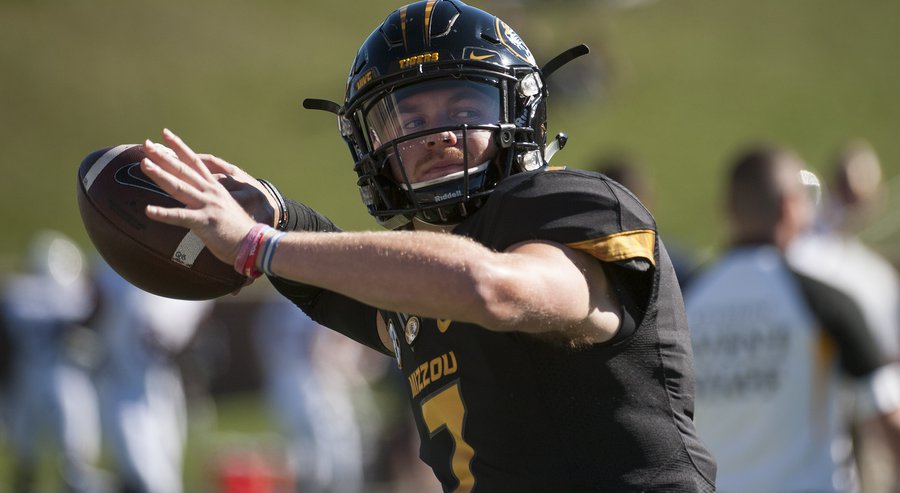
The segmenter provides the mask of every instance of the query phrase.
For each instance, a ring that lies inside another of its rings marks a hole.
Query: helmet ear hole
[[[515,142],[515,136],[516,126],[513,124],[501,124],[499,130],[495,134],[495,143],[501,148],[505,149],[511,147]]]

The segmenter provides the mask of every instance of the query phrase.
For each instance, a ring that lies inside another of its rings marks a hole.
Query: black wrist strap
[[[284,197],[274,185],[265,179],[257,179],[263,186],[273,197],[278,205],[277,220],[275,228],[281,231],[285,231],[288,215]]]

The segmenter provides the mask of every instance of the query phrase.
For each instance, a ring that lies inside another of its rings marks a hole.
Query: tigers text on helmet
[[[588,51],[584,44],[552,60],[542,73],[522,39],[499,18],[456,0],[428,0],[412,3],[393,12],[364,42],[351,65],[343,107],[323,100],[304,100],[306,108],[325,109],[338,113],[340,131],[353,156],[363,202],[379,223],[390,230],[406,226],[413,218],[432,224],[455,224],[479,208],[497,183],[512,174],[545,166],[547,88],[543,79],[550,65],[563,63]]]

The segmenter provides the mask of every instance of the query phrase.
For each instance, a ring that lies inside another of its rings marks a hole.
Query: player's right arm
[[[351,232],[338,235],[313,232],[297,232],[283,237],[269,267],[277,276],[298,280],[340,293],[384,310],[414,314],[429,318],[469,322],[497,332],[559,333],[586,342],[602,342],[612,337],[619,325],[618,304],[600,263],[586,254],[553,242],[527,241],[512,245],[504,251],[495,251],[469,238],[460,235],[419,231],[389,232]]]
[[[379,309],[468,322],[496,331],[555,332],[591,343],[610,339],[618,329],[620,316],[615,296],[601,267],[580,251],[549,241],[526,241],[495,251],[462,235],[416,232],[347,233],[293,232],[281,239],[267,269],[276,275],[332,291]],[[234,263],[247,233],[257,224],[230,194],[202,160],[179,138],[166,130],[164,139],[177,155],[166,154],[149,141],[144,144],[149,159],[142,161],[142,171],[185,206],[168,209],[149,205],[146,212],[151,219],[191,229],[220,261]]]
[[[142,164],[145,173],[160,184],[164,186],[187,207],[178,209],[164,209],[149,206],[146,214],[153,219],[190,228],[202,239],[211,252],[224,262],[233,262],[246,231],[258,222],[276,225],[280,219],[278,199],[261,183],[243,170],[214,155],[194,153],[179,137],[165,129],[164,140],[178,154],[176,159],[148,140],[145,144],[146,159]],[[302,309],[316,321],[378,351],[388,352],[377,327],[375,309],[357,301],[318,287],[273,277],[272,282],[276,289]],[[311,231],[339,231],[332,222],[304,205],[292,202],[285,204],[289,217],[283,226],[284,230]]]

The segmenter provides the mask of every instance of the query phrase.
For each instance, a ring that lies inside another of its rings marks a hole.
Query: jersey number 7
[[[463,439],[462,434],[465,418],[465,409],[459,389],[459,383],[455,382],[420,403],[423,419],[431,436],[445,429],[450,433],[454,441],[455,446],[452,452],[451,465],[452,472],[459,482],[458,486],[453,492],[470,492],[475,483],[469,465],[474,455],[474,449]]]

